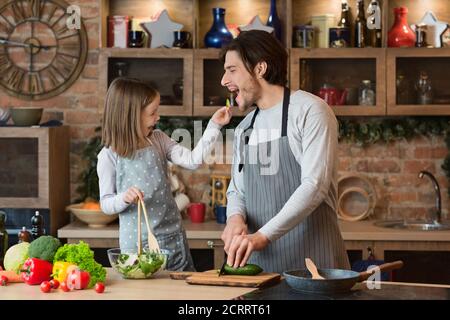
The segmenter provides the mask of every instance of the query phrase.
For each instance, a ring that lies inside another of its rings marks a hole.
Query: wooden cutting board
[[[170,278],[177,280],[185,280],[187,283],[197,285],[212,285],[223,286],[246,287],[262,287],[267,285],[276,283],[280,281],[280,274],[276,273],[269,273],[263,272],[255,276],[235,275],[222,275],[219,277],[216,270],[211,270],[204,272],[176,272],[170,273]]]

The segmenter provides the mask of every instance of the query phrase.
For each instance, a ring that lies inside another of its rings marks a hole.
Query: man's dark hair
[[[259,30],[243,31],[225,47],[221,50],[220,59],[224,64],[227,51],[236,51],[241,58],[248,72],[253,75],[255,66],[260,62],[266,61],[267,65],[267,70],[263,77],[269,84],[284,86],[287,84],[287,64],[288,56],[287,52],[281,43],[277,39],[267,32]]]

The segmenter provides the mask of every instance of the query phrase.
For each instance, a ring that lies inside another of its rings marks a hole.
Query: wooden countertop
[[[450,231],[418,231],[382,228],[373,225],[374,221],[367,220],[355,222],[339,221],[340,229],[344,240],[349,241],[435,241],[450,242]],[[101,228],[90,228],[85,224],[79,221],[75,221],[58,230],[58,238],[75,238],[118,239],[119,234],[118,229],[118,224],[114,224]],[[220,239],[223,230],[225,226],[224,224],[219,224],[214,220],[207,221],[203,223],[193,223],[188,220],[184,220],[183,224],[186,230],[188,239]]]
[[[78,290],[64,293],[61,289],[53,290],[49,293],[44,293],[40,291],[40,285],[31,286],[24,283],[11,283],[4,287],[0,287],[0,300],[228,300],[256,290],[256,288],[230,287],[220,286],[189,285],[184,280],[173,280],[169,278],[169,273],[165,272],[155,276],[155,278],[142,280],[125,280],[111,268],[107,268],[106,288],[104,293],[98,294],[94,289]]]

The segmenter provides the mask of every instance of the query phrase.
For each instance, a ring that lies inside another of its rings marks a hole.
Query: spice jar
[[[300,48],[312,48],[314,43],[314,27],[310,25],[298,25],[293,27],[293,47]]]
[[[371,106],[375,105],[375,92],[374,87],[371,81],[372,80],[362,80],[362,82],[359,89],[359,105]]]

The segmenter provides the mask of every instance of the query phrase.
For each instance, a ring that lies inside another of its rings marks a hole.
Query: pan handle
[[[404,264],[403,261],[400,260],[392,262],[383,264],[378,266],[379,267],[381,272],[384,272],[402,268]],[[373,273],[366,271],[362,272],[360,272],[358,282],[364,281],[368,279]]]

